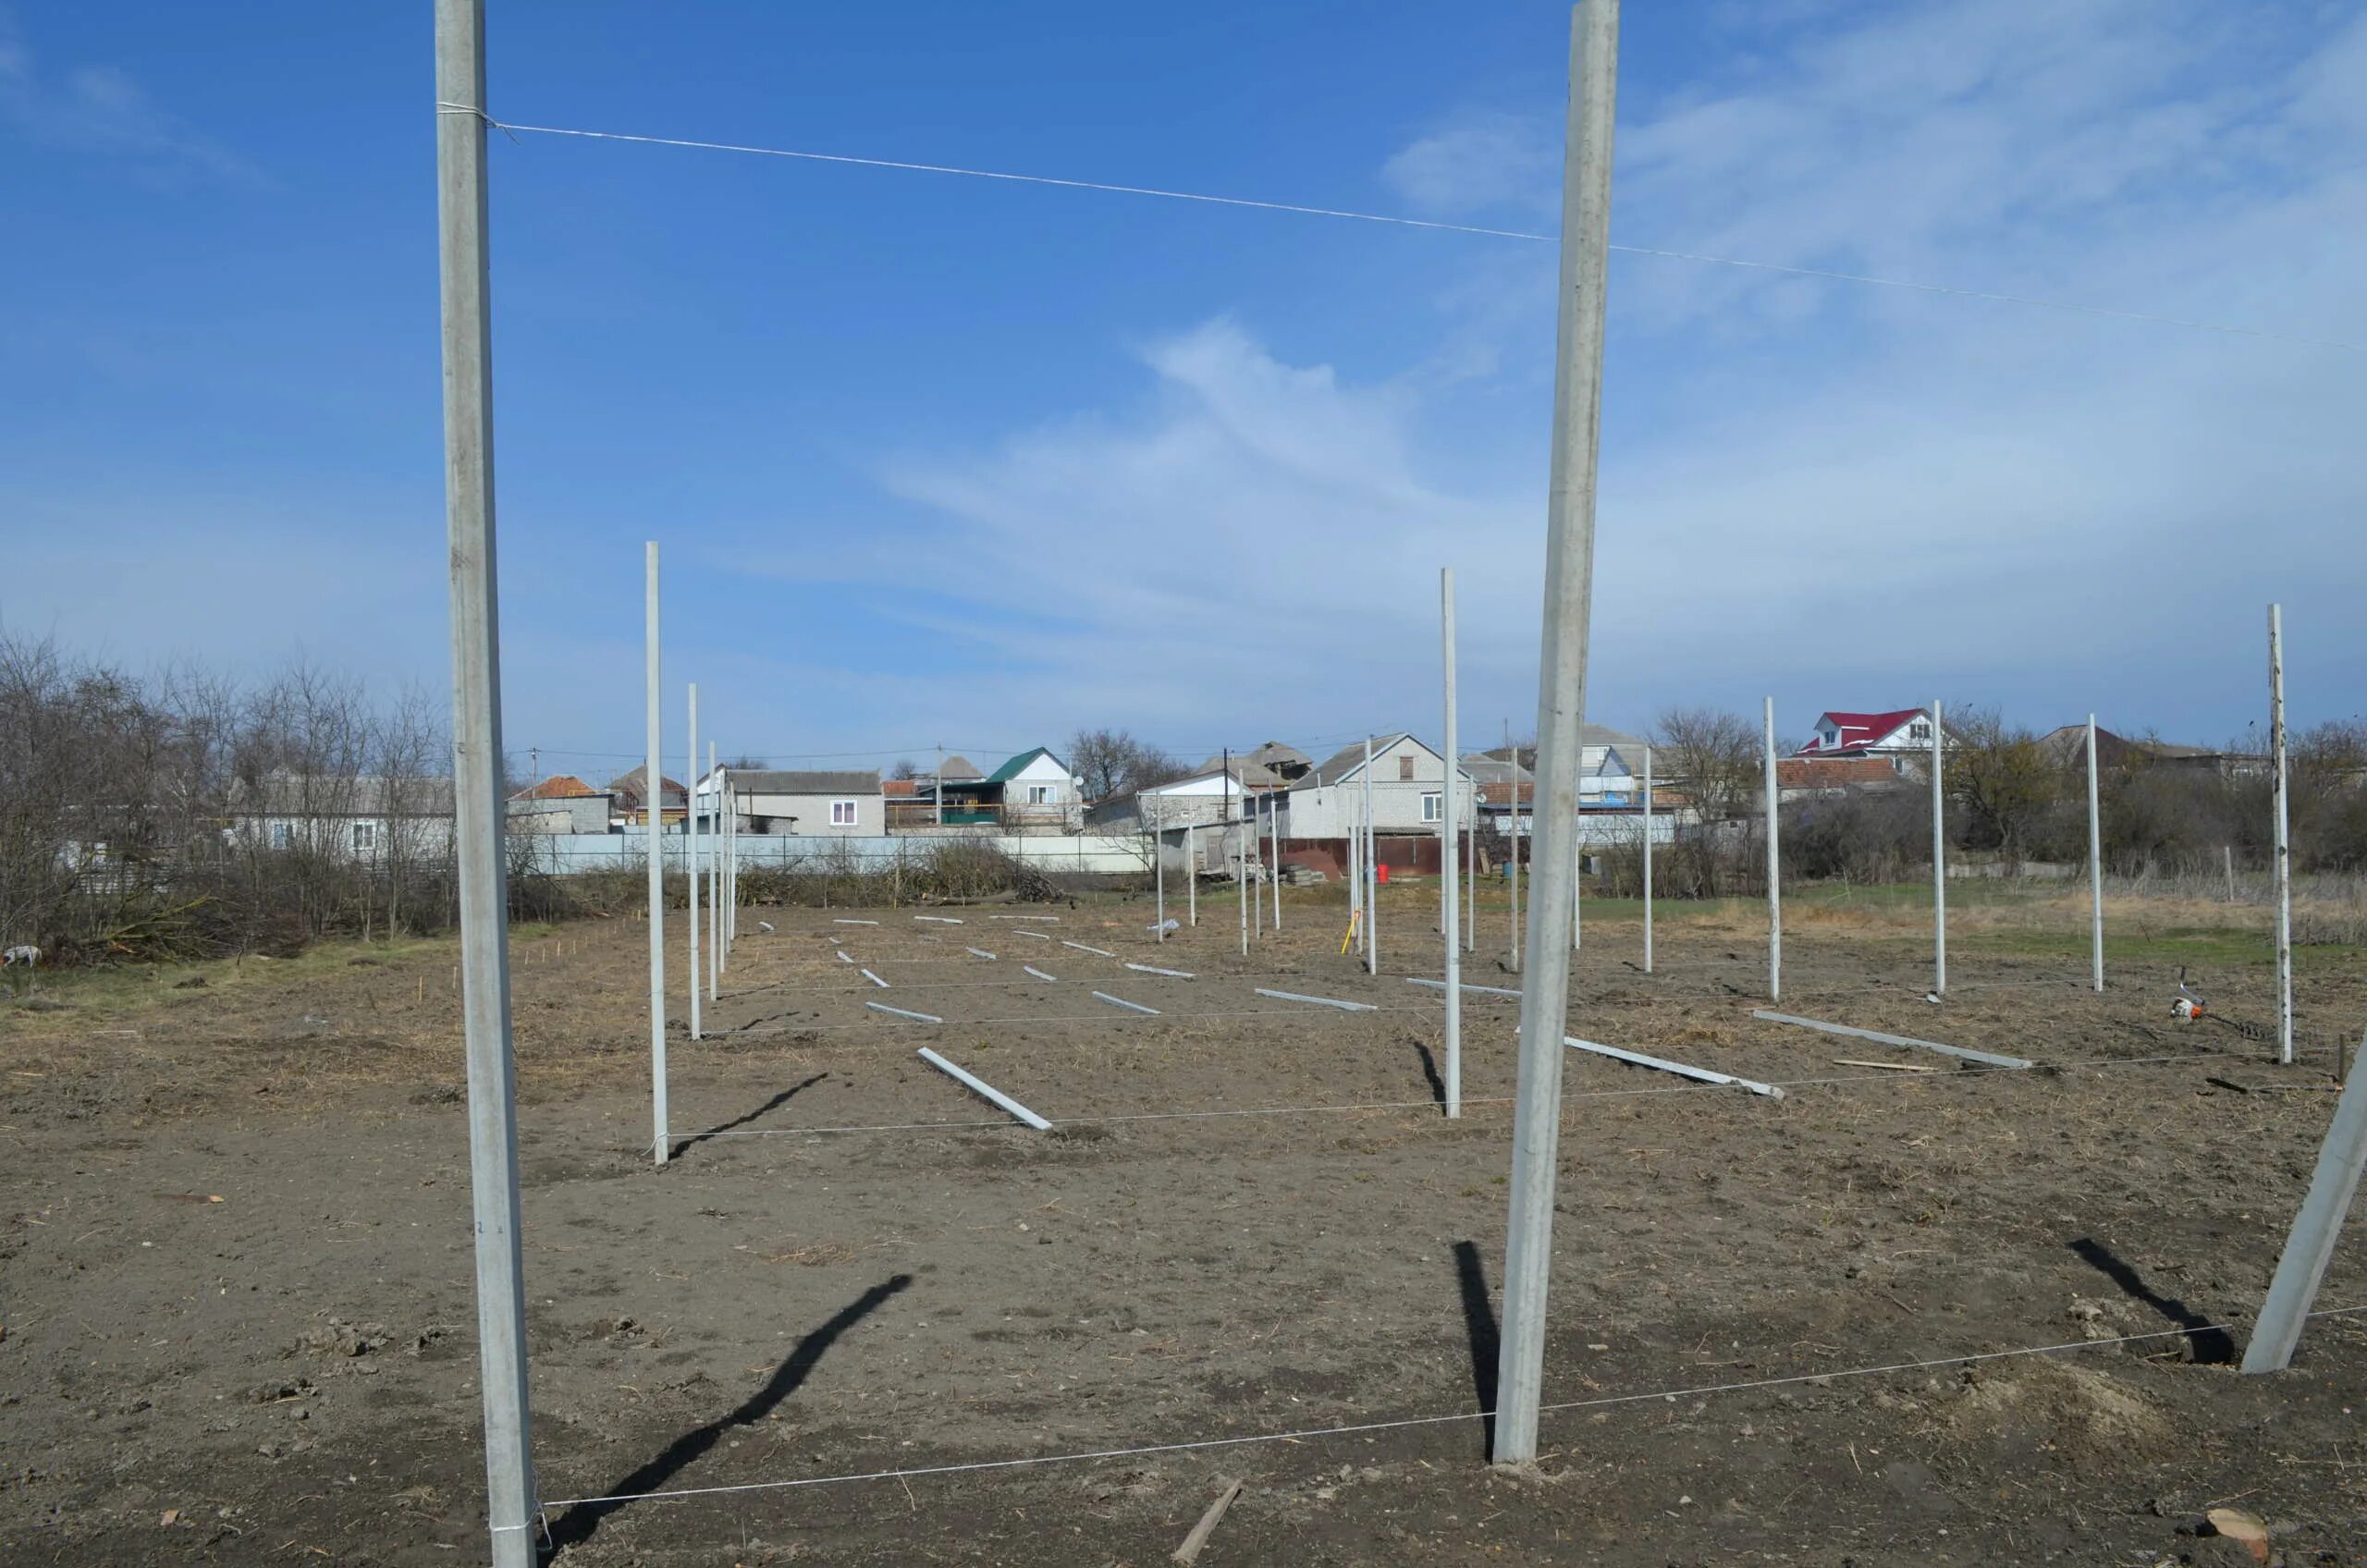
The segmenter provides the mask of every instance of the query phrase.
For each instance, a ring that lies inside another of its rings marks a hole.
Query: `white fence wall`
[[[980,836],[973,838],[836,837],[742,834],[735,842],[742,866],[886,866],[921,862],[938,844],[978,844],[1049,872],[1138,873],[1149,870],[1151,851],[1148,839],[1132,837],[1076,836]],[[533,836],[532,850],[534,867],[561,875],[644,864],[644,834]],[[668,864],[680,867],[688,844],[685,836],[669,832],[661,838]],[[700,840],[703,851],[708,840],[703,833]]]

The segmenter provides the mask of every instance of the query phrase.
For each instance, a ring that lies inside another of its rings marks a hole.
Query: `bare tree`
[[[1996,707],[1964,706],[1951,713],[1944,743],[1945,793],[1965,810],[1968,847],[1997,850],[2009,864],[2021,861],[2067,784],[2064,769],[2027,728],[2007,725]]]
[[[1130,794],[1183,777],[1187,769],[1178,759],[1122,729],[1080,729],[1071,738],[1067,761],[1073,772],[1084,779],[1086,799],[1097,802]]]
[[[910,758],[900,758],[890,767],[886,776],[889,779],[899,781],[910,781],[919,778],[919,770],[916,764]]]
[[[1707,708],[1672,708],[1660,714],[1653,733],[1655,761],[1665,768],[1671,793],[1680,794],[1692,804],[1695,822],[1678,834],[1669,857],[1666,887],[1678,895],[1716,897],[1748,884],[1752,874],[1746,851],[1759,831],[1748,816],[1751,802],[1762,788],[1761,737],[1756,729],[1739,715]]]

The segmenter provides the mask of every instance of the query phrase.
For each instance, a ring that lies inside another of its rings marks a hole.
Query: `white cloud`
[[[1382,170],[1384,181],[1415,206],[1435,214],[1462,215],[1491,209],[1512,208],[1550,215],[1556,208],[1552,183],[1560,168],[1559,145],[1549,128],[1533,119],[1490,114],[1417,140],[1386,161]]]
[[[2367,505],[2351,415],[2367,355],[1622,255],[1614,264],[1592,708],[1629,725],[1677,702],[1886,704],[1930,698],[2000,700],[2034,723],[2100,709],[2112,723],[2214,739],[2259,706],[2261,604],[2283,598],[2295,633],[2298,711],[2339,713],[2367,672],[2352,607],[2367,582],[2356,526]],[[933,727],[990,713],[1016,742],[1106,719],[1174,737],[1319,741],[1366,727],[1434,724],[1436,567],[1458,566],[1471,724],[1533,713],[1552,300],[1550,248],[1481,247],[1439,295],[1439,342],[1394,374],[1360,378],[1278,358],[1244,322],[1215,321],[1151,344],[1142,392],[1125,404],[886,464],[882,483],[939,522],[889,545],[801,560],[783,573],[914,594],[914,622],[976,670],[956,680],[872,678],[865,699]],[[1613,220],[1620,240],[1898,276],[2367,341],[2367,282],[2349,261],[2367,227],[2367,175],[2354,167],[2356,104],[2367,101],[2367,25],[2247,44],[2203,8],[2077,0],[2051,7],[1818,8],[1799,41],[1752,53],[1729,83],[1629,96]],[[1533,129],[1473,118],[1410,145],[1384,172],[1404,197],[1435,211],[1552,202],[1543,116]]]
[[[137,80],[122,69],[104,65],[76,66],[52,80],[42,76],[31,49],[19,41],[0,35],[0,120],[31,143],[55,149],[128,159],[159,169],[197,172],[244,181],[257,178],[253,165],[156,105]]]

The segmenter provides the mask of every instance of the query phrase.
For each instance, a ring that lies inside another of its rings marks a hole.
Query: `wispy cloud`
[[[1617,262],[1598,588],[1596,706],[1614,719],[1641,720],[1662,703],[1782,692],[1796,704],[1980,696],[2046,719],[2096,704],[2136,722],[2216,735],[2255,701],[2259,602],[2278,596],[2322,634],[2313,655],[2324,712],[2367,669],[2367,641],[2347,631],[2367,566],[2352,542],[2367,492],[2349,432],[2360,355],[1626,257]],[[994,657],[1031,606],[1061,618],[1028,637],[1032,669],[997,695],[1050,712],[1230,718],[1243,733],[1337,714],[1352,729],[1428,712],[1435,566],[1464,565],[1471,677],[1519,717],[1531,700],[1542,530],[1542,422],[1473,435],[1474,410],[1509,387],[1541,398],[1553,312],[1546,269],[1480,251],[1441,293],[1433,351],[1365,381],[1277,358],[1247,325],[1219,320],[1154,343],[1136,406],[1007,434],[971,455],[906,458],[884,474],[889,489],[948,520],[940,547],[901,551],[892,572],[938,596],[939,632],[959,637],[967,603]],[[2367,336],[2367,283],[2348,261],[2367,231],[2367,182],[2354,160],[2367,83],[2367,19],[2313,34],[2297,22],[2244,37],[2209,7],[2076,0],[2054,6],[1809,7],[1783,37],[1737,10],[1732,79],[1629,95],[1613,216],[1623,240],[1903,276],[2345,338]],[[1383,178],[1428,211],[1552,204],[1551,121],[1453,117],[1388,161]],[[851,576],[888,578],[885,562],[841,560]]]
[[[29,44],[0,30],[0,123],[28,142],[53,150],[129,160],[153,171],[199,174],[243,181],[257,178],[255,166],[153,103],[142,86],[126,71],[108,65],[79,65],[52,75],[43,73]]]
[[[1392,156],[1381,168],[1384,181],[1413,205],[1431,214],[1460,216],[1494,210],[1510,210],[1549,215],[1557,208],[1553,183],[1560,166],[1560,148],[1551,127],[1539,118],[1489,113],[1419,138]]]

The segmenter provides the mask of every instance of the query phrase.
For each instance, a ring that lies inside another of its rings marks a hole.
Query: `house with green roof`
[[[987,775],[986,786],[993,794],[1005,832],[1077,832],[1082,827],[1083,799],[1081,784],[1065,763],[1046,747],[1037,747],[1012,757]]]

